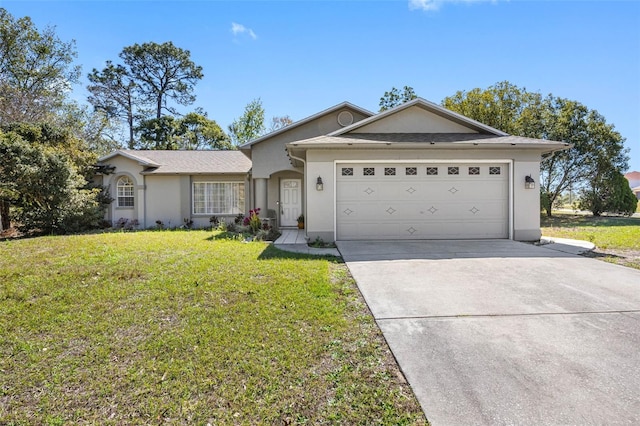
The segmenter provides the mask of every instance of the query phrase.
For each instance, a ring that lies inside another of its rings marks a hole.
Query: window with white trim
[[[134,207],[134,184],[132,180],[127,176],[123,176],[118,179],[117,184],[117,207]]]
[[[240,182],[194,182],[192,186],[193,214],[206,214],[210,215],[217,214],[234,214],[244,213],[245,205],[244,183]]]

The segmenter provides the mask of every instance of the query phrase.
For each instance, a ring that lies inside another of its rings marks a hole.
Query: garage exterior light
[[[529,175],[525,177],[525,189],[535,189],[535,182],[531,175]]]

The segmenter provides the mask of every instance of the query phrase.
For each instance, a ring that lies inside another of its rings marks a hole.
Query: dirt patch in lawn
[[[622,249],[604,249],[596,247],[596,250],[582,254],[586,257],[595,258],[616,264],[637,269],[640,269],[640,250]]]

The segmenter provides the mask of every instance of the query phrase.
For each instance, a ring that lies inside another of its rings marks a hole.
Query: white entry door
[[[302,212],[301,193],[301,179],[281,179],[280,198],[280,226],[286,227],[293,226],[297,226],[297,219]]]

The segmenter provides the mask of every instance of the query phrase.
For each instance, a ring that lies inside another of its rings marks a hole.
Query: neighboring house
[[[635,171],[625,174],[624,176],[629,182],[629,184],[635,196],[640,200],[640,172],[636,171]]]
[[[113,173],[98,176],[100,183],[107,187],[113,200],[107,212],[106,219],[114,223],[122,219],[137,220],[140,227],[145,228],[156,226],[156,221],[161,221],[166,227],[178,227],[184,224],[185,219],[192,220],[195,227],[209,226],[210,217],[229,218],[245,213],[250,203],[248,177],[252,162],[239,151],[147,151],[119,150],[99,159],[99,163],[113,167]]]
[[[312,240],[318,237],[326,241],[358,239],[453,239],[508,238],[533,241],[540,238],[539,174],[542,155],[567,148],[567,143],[512,136],[419,98],[376,115],[347,101],[238,147],[241,151],[119,151],[101,159],[102,164],[116,166],[115,173],[104,177],[115,199],[108,218],[115,220],[127,213],[138,219],[143,227],[153,227],[156,220],[175,222],[190,217],[199,225],[207,225],[209,216],[234,216],[238,212],[260,207],[262,217],[272,217],[279,228],[295,227],[299,214],[304,214],[307,236]],[[132,193],[127,186],[118,186],[124,176],[134,181],[134,199],[120,199],[119,195]],[[236,186],[215,186],[223,182],[235,182]],[[138,207],[127,207],[129,201]]]

